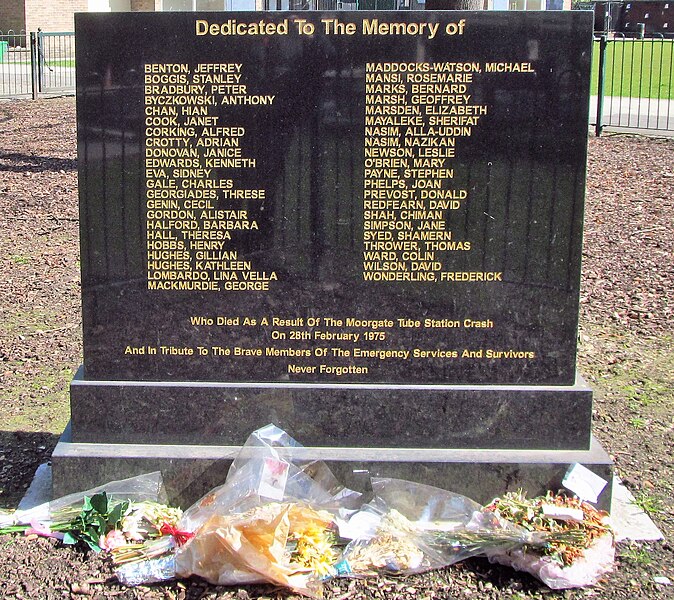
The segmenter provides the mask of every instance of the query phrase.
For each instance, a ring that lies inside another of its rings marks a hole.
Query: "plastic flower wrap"
[[[17,511],[6,517],[0,527],[0,533],[23,532],[27,535],[37,535],[55,537],[67,544],[84,543],[95,551],[115,549],[126,544],[128,538],[122,532],[122,524],[127,515],[146,506],[161,507],[157,502],[163,495],[163,481],[160,471],[118,481],[114,481],[83,492],[75,493],[24,511]]]
[[[0,530],[9,532],[10,527],[16,527],[19,532],[22,526],[37,522],[42,523],[67,523],[79,515],[86,498],[90,498],[98,494],[105,492],[110,501],[116,503],[125,501],[132,502],[152,501],[156,502],[163,501],[165,497],[161,472],[157,471],[117,481],[113,481],[86,491],[74,493],[40,505],[27,510],[20,510],[10,513],[5,512],[0,519]]]
[[[182,515],[182,511],[178,508],[170,507],[166,505],[148,501],[131,504],[129,509],[122,519],[121,526],[121,530],[129,541],[142,541],[150,537],[156,537],[160,536],[162,527],[167,524],[176,527]]]
[[[269,425],[251,434],[230,468],[225,483],[209,492],[184,513],[177,526],[182,538],[166,550],[173,558],[172,564],[161,556],[160,540],[152,541],[137,549],[137,556],[146,558],[143,565],[127,564],[118,569],[117,575],[121,582],[132,585],[174,577],[200,576],[213,583],[222,585],[267,582],[279,584],[306,595],[317,596],[321,594],[320,580],[329,574],[339,554],[333,549],[334,531],[334,515],[342,508],[357,509],[361,503],[361,495],[342,486],[323,461],[305,460],[302,446],[278,427]]]
[[[550,495],[529,501],[522,495],[508,495],[485,508],[461,495],[416,483],[392,479],[373,479],[374,500],[353,518],[362,523],[364,512],[372,517],[364,521],[370,523],[346,549],[342,560],[335,569],[342,574],[354,576],[371,576],[382,572],[409,574],[450,565],[472,556],[485,555],[492,560],[535,574],[551,587],[577,587],[562,572],[563,568],[574,569],[575,580],[579,585],[592,585],[612,565],[613,553],[605,544],[610,538],[610,529],[604,522],[605,515],[578,501]],[[576,522],[569,515],[579,517]]]
[[[202,525],[193,538],[176,552],[176,573],[182,576],[199,575],[211,583],[219,585],[227,585],[269,582],[285,586],[305,595],[320,595],[319,583],[321,575],[327,574],[338,556],[332,549],[332,515],[325,511],[318,511],[299,503],[267,503],[240,514],[213,515]]]
[[[268,425],[251,434],[230,467],[224,484],[210,491],[185,512],[179,526],[186,531],[196,531],[212,514],[223,515],[243,512],[269,502],[301,502],[314,508],[335,512],[341,508],[359,508],[361,504],[361,494],[344,487],[336,478],[324,462],[304,459],[304,448],[284,431],[273,425]]]
[[[175,547],[174,536],[179,537],[178,523],[182,515],[182,509],[147,501],[131,504],[121,522],[121,532],[125,539],[125,543],[110,549],[115,563],[122,564],[156,557],[172,551]]]
[[[538,548],[523,547],[504,551],[493,550],[487,553],[490,560],[532,574],[553,589],[562,589],[592,586],[613,569],[614,557],[614,540],[607,514],[576,498],[551,494],[529,499],[520,491],[507,494],[493,501],[485,510],[498,515],[533,533],[542,532],[549,536],[548,544]]]
[[[465,496],[423,484],[394,479],[372,479],[375,498],[350,520],[363,522],[363,513],[368,515],[369,528],[353,526],[355,536],[344,552],[343,560],[336,567],[340,573],[356,576],[371,576],[381,572],[400,574],[412,574],[450,565],[472,556],[483,554],[488,547],[510,548],[520,546],[526,542],[536,543],[527,532],[493,515],[482,515],[480,505]]]

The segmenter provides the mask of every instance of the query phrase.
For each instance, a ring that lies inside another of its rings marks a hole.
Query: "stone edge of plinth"
[[[86,379],[84,375],[84,366],[80,365],[69,385],[76,387],[98,386],[105,387],[128,387],[229,388],[274,389],[347,389],[382,390],[414,390],[455,391],[484,390],[484,389],[510,391],[514,390],[523,391],[593,391],[586,381],[578,372],[574,383],[569,385],[539,384],[445,384],[425,383],[411,384],[389,383],[338,383],[316,382],[257,382],[243,381],[239,382],[203,381],[173,381]]]
[[[518,450],[464,449],[303,447],[287,449],[277,449],[280,455],[303,462],[324,461],[341,483],[353,489],[366,493],[370,490],[370,479],[376,477],[405,479],[454,491],[484,504],[507,491],[522,488],[532,496],[561,489],[564,476],[570,465],[580,462],[608,482],[597,503],[598,508],[609,510],[611,500],[612,460],[594,437],[589,450]],[[224,483],[229,467],[234,459],[250,451],[253,458],[260,448],[243,449],[237,446],[111,444],[70,443],[66,432],[52,454],[54,495],[59,496],[152,471],[162,470],[169,500],[187,507],[213,488]]]
[[[362,447],[300,447],[275,449],[280,455],[300,459],[315,459],[327,462],[340,461],[413,462],[468,462],[472,463],[515,462],[534,464],[556,462],[592,464],[612,464],[611,459],[596,438],[592,436],[590,450],[533,450],[511,449],[446,449]],[[160,459],[172,458],[218,460],[235,458],[242,450],[241,446],[136,444],[70,443],[67,431],[57,445],[52,456],[56,458],[79,457],[103,458],[107,457],[137,459],[147,458]]]

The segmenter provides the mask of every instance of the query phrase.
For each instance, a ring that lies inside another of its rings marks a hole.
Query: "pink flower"
[[[99,538],[99,545],[102,550],[112,551],[116,548],[126,545],[126,539],[124,535],[121,531],[117,530],[111,530],[108,534]]]
[[[64,536],[64,532],[52,532],[49,525],[36,521],[31,521],[31,527],[25,530],[24,535],[28,536],[31,535],[37,535],[45,537],[51,537],[56,539],[63,540]]]

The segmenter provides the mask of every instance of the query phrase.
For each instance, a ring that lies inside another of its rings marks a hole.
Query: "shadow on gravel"
[[[39,465],[48,461],[60,436],[47,432],[0,431],[0,508],[16,508],[31,482],[36,470]]]
[[[52,171],[56,172],[67,171],[72,171],[77,169],[77,159],[65,159],[50,157],[45,157],[19,153],[4,153],[0,155],[0,161],[9,161],[5,163],[0,163],[0,171],[9,172],[41,172]]]

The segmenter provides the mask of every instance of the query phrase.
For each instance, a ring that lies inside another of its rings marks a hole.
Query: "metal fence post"
[[[605,80],[605,66],[606,50],[608,43],[606,34],[602,34],[600,38],[599,51],[598,81],[597,98],[597,107],[595,131],[596,138],[600,136],[602,131],[603,126],[602,122],[603,116],[604,88]]]
[[[39,91],[42,94],[45,90],[45,75],[44,71],[46,64],[46,60],[44,50],[44,40],[42,30],[38,27],[36,35],[37,43],[37,56]]]
[[[32,99],[38,99],[39,95],[39,79],[38,81],[39,73],[37,39],[37,34],[34,32],[30,32],[30,47],[31,69],[31,75]]]

